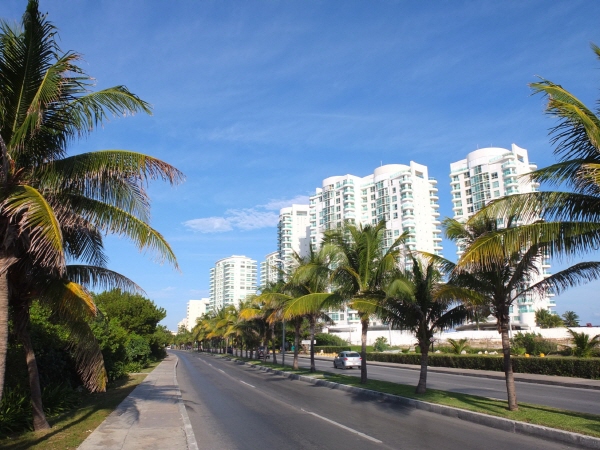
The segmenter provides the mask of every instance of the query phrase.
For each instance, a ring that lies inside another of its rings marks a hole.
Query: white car
[[[345,369],[349,368],[356,367],[360,368],[362,359],[359,353],[352,351],[342,351],[335,357],[333,362],[334,368],[340,368]]]

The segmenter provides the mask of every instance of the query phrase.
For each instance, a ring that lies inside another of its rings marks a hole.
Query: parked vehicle
[[[259,346],[256,352],[256,357],[259,359],[264,359],[266,354],[266,358],[270,358],[268,347],[263,346]]]
[[[359,353],[351,351],[342,351],[335,357],[333,362],[334,368],[339,368],[346,369],[354,367],[360,368],[362,359]]]
[[[229,354],[233,354],[233,347],[229,346],[228,348],[227,346],[227,353]]]

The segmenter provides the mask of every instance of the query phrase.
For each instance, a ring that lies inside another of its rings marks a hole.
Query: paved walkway
[[[197,446],[181,396],[175,374],[177,357],[169,354],[146,378],[106,419],[79,447],[79,450],[139,450],[143,449],[196,450]]]

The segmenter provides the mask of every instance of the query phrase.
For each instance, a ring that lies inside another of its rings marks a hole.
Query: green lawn
[[[293,370],[289,367],[260,362],[255,360],[251,362],[278,370],[301,375],[313,376],[337,383],[396,395],[409,398],[463,409],[505,418],[588,435],[600,438],[600,415],[595,415],[561,410],[545,406],[522,403],[519,403],[519,410],[511,412],[507,408],[507,402],[476,396],[430,389],[425,394],[421,395],[415,393],[415,386],[411,386],[376,380],[369,380],[366,385],[361,385],[360,378],[327,372],[318,372],[311,374],[307,369]]]
[[[128,379],[120,380],[110,385],[106,393],[87,394],[79,407],[76,409],[49,421],[52,427],[50,430],[35,432],[28,432],[0,440],[0,448],[10,450],[23,450],[27,449],[42,450],[61,450],[76,449],[96,427],[100,425],[104,420],[131,392],[135,387],[145,379],[145,374],[130,375]]]

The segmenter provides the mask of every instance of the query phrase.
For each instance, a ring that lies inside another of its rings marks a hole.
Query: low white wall
[[[457,340],[465,338],[475,341],[481,346],[499,347],[501,343],[501,338],[499,333],[494,330],[470,330],[466,331],[455,331],[435,334],[435,340],[440,343],[449,338]],[[367,345],[372,345],[378,337],[382,336],[386,338],[389,345],[407,347],[417,345],[417,341],[412,333],[398,330],[369,330],[367,334]],[[535,327],[530,332],[540,333],[544,338],[563,341],[572,339],[565,327],[558,328],[544,329]],[[351,332],[334,332],[333,334],[349,342],[353,345],[361,345],[361,330],[359,325]],[[577,327],[571,329],[576,332],[583,332],[592,337],[600,334],[600,327]],[[518,331],[512,331],[512,335],[516,334]]]

